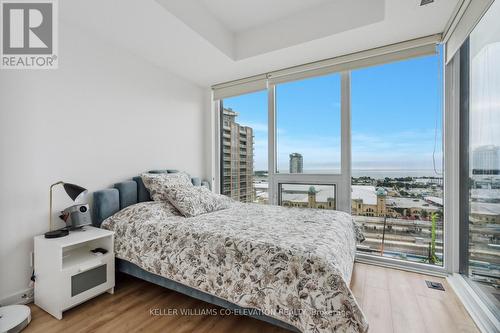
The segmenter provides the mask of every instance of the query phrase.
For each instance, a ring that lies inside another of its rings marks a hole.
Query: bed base
[[[138,278],[178,292],[186,295],[227,309],[236,311],[247,314],[249,316],[289,330],[293,332],[301,332],[296,327],[271,317],[265,315],[261,312],[255,309],[247,309],[210,294],[195,289],[158,275],[146,271],[136,265],[124,260],[116,258],[116,270]],[[93,204],[92,209],[93,217],[92,222],[95,227],[100,227],[103,221],[117,212],[129,206],[139,202],[152,201],[148,191],[145,187],[140,176],[136,176],[130,180],[114,184],[113,188],[97,191],[93,193]],[[191,181],[194,186],[205,186],[210,188],[209,182],[203,181],[197,177],[192,177]],[[178,172],[177,170],[165,169],[160,170],[152,170],[148,173],[174,173]]]
[[[186,295],[199,300],[212,304],[240,313],[246,313],[243,311],[247,310],[246,315],[251,317],[294,332],[301,332],[297,328],[289,324],[263,314],[259,310],[244,308],[215,296],[187,286],[179,283],[172,280],[146,271],[131,262],[121,259],[115,258],[116,270],[121,272],[163,287]],[[250,309],[251,313],[247,313]]]

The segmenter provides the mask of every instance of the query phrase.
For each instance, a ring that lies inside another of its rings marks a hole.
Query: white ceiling
[[[233,60],[240,60],[314,40],[375,23],[383,21],[385,16],[385,0],[314,0],[308,1],[292,0],[254,1],[235,0],[231,1],[223,0],[214,1],[215,7],[207,0],[156,0],[160,5],[174,15]]]
[[[230,31],[239,32],[260,26],[301,12],[319,5],[331,2],[331,0],[275,0],[271,1],[267,0],[234,0],[230,1],[224,0],[198,0],[210,14],[216,18]]]
[[[447,22],[459,0],[438,0],[424,7],[418,6],[421,0],[213,0],[67,0],[59,2],[61,20],[93,32],[98,36],[135,54],[158,66],[162,67],[201,86],[206,86],[297,65],[442,32]]]

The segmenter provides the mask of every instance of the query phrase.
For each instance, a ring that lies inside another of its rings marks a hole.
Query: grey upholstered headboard
[[[137,176],[130,180],[114,184],[113,188],[106,189],[94,192],[93,194],[92,215],[92,222],[94,226],[99,227],[104,220],[122,209],[139,202],[151,201],[149,192],[144,185],[140,176]],[[210,188],[209,182],[203,181],[197,177],[192,177],[191,182],[196,186],[205,186]],[[179,171],[166,168],[165,170],[152,170],[148,173],[175,173]]]

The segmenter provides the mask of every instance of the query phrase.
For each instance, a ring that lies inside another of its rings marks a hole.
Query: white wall
[[[29,256],[33,246],[32,237],[48,230],[48,191],[51,183],[61,180],[81,185],[93,192],[152,168],[178,168],[195,175],[205,176],[207,169],[204,161],[207,157],[203,143],[207,130],[204,126],[209,105],[206,90],[168,73],[78,27],[62,21],[59,27],[59,70],[0,70],[0,301],[27,288],[31,272]],[[73,203],[59,187],[55,197],[55,209],[62,209]]]

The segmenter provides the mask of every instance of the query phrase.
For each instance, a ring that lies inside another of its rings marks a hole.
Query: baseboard
[[[23,304],[27,304],[33,302],[34,298],[34,292],[33,288],[28,288],[24,290],[23,290],[11,295],[4,298],[0,300],[0,305],[4,306],[6,305]]]
[[[482,333],[495,333],[500,331],[500,323],[490,311],[460,274],[455,273],[447,278],[448,283],[452,288]]]

